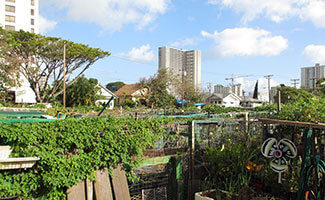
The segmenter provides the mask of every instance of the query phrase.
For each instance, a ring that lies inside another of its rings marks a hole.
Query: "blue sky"
[[[230,84],[224,79],[233,75],[238,76],[249,75],[248,77],[236,79],[236,82],[243,83],[245,90],[250,90],[258,78],[261,89],[265,88],[267,80],[263,76],[273,74],[272,86],[281,83],[290,85],[290,79],[300,78],[300,68],[325,62],[325,0],[319,0],[190,0],[40,0],[40,28],[43,35],[59,37],[108,51],[113,55],[96,63],[86,72],[86,76],[96,78],[103,84],[115,81],[122,81],[126,83],[137,83],[141,77],[148,77],[155,74],[158,68],[158,47],[165,46],[187,49],[198,49],[202,51],[202,87],[206,88],[208,82],[214,84]]]

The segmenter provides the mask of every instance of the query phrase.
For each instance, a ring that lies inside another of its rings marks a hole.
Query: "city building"
[[[189,50],[177,49],[165,46],[163,47],[159,47],[159,69],[163,68],[172,69],[173,74],[177,76],[178,77],[187,78],[193,86],[195,89],[200,90],[201,88],[201,51],[199,50]]]
[[[34,33],[39,33],[39,0],[1,0],[0,3],[0,26],[7,30],[17,31],[22,30]]]
[[[317,80],[318,80],[325,77],[325,66],[323,65],[317,64],[313,67],[305,67],[301,68],[301,87],[315,88]]]
[[[242,84],[241,86],[241,84],[237,84],[226,86],[226,87],[222,85],[219,84],[214,86],[214,93],[219,94],[225,95],[226,94],[233,93],[237,95],[238,96],[243,96]]]

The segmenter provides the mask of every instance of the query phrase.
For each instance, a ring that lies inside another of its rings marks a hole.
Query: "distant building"
[[[271,87],[270,91],[271,103],[275,103],[276,101],[275,102],[275,97],[277,94],[277,90],[278,86],[274,87]]]
[[[242,86],[243,85],[239,84],[230,85],[226,87],[222,85],[219,84],[214,86],[214,93],[219,94],[223,94],[223,95],[227,94],[231,92],[237,95],[238,96],[243,96],[243,93]]]
[[[318,80],[325,77],[325,66],[323,65],[317,64],[313,67],[305,67],[301,68],[301,87],[315,88],[317,80]]]
[[[122,87],[114,93],[119,99],[118,100],[119,104],[123,104],[125,100],[125,99],[129,99],[135,102],[138,101],[142,104],[145,104],[145,97],[147,96],[148,92],[147,88],[141,88],[139,84],[127,84]]]
[[[0,24],[4,29],[13,31],[17,31],[22,30],[33,33],[39,33],[39,0],[1,0],[0,3]]]
[[[196,90],[200,90],[201,88],[201,51],[199,50],[189,50],[177,49],[165,46],[163,47],[159,47],[159,69],[163,68],[172,69],[173,74],[179,77],[185,76],[191,83]]]
[[[223,94],[219,94],[215,93],[211,95],[206,99],[206,104],[213,104],[228,107],[240,107],[241,98],[235,94],[233,93]]]
[[[263,101],[249,97],[243,97],[240,103],[241,107],[246,108],[254,108],[262,105],[263,103]]]

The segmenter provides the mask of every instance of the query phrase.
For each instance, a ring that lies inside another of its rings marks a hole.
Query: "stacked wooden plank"
[[[118,167],[112,170],[112,174],[110,176],[107,168],[100,170],[96,171],[95,175],[96,179],[95,181],[85,180],[79,183],[71,188],[67,190],[67,200],[94,200],[92,199],[100,200],[130,200],[130,195],[127,180],[125,175],[125,171],[122,168],[120,164]]]

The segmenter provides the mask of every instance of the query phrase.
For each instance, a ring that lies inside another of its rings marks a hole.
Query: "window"
[[[31,33],[35,33],[35,32],[34,28],[31,28]]]
[[[6,2],[11,2],[15,3],[15,0],[6,0]]]
[[[31,15],[34,16],[34,9],[31,9]]]
[[[6,11],[9,12],[15,12],[15,6],[6,5],[5,8]]]
[[[34,19],[31,19],[31,25],[34,25]]]
[[[34,6],[34,0],[31,0],[31,5]]]
[[[5,26],[5,30],[11,31],[15,31],[15,27],[14,26],[6,25]]]
[[[5,17],[5,21],[8,22],[15,22],[15,16],[6,15]]]

